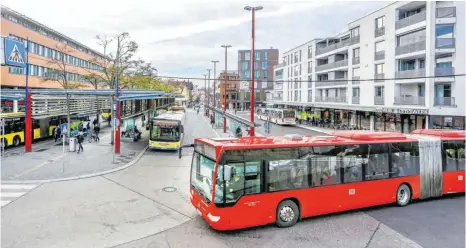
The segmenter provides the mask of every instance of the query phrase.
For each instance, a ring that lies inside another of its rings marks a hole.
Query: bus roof
[[[25,112],[17,112],[15,113],[0,113],[0,118],[8,118],[23,117],[25,116]]]
[[[411,134],[425,135],[438,137],[443,140],[463,140],[466,138],[466,134],[465,130],[454,130],[434,129],[420,129],[412,131]]]
[[[174,112],[166,112],[152,119],[155,120],[159,119],[168,120],[172,120],[181,121],[183,119],[184,113]]]
[[[289,135],[274,137],[247,137],[224,139],[226,138],[198,138],[197,141],[217,147],[224,147],[227,149],[236,149],[245,148],[252,149],[269,148],[292,147],[315,146],[342,145],[348,145],[364,143],[376,143],[399,142],[413,142],[418,140],[400,133],[361,131],[336,131],[330,135],[314,136]]]

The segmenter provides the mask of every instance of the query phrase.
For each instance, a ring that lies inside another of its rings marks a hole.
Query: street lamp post
[[[228,48],[233,47],[230,45],[222,45],[221,47],[225,48],[225,66],[224,79],[223,88],[224,94],[223,92],[224,104],[224,112],[226,112],[226,107],[227,103],[226,98],[226,93],[227,75],[227,52]],[[225,114],[223,118],[223,123],[224,133],[226,133],[226,119]]]
[[[218,61],[211,61],[214,65],[214,73],[213,90],[213,107],[216,108],[216,95],[215,97],[216,91],[216,63],[220,62]],[[215,110],[213,113],[214,121],[215,119]]]
[[[205,107],[207,104],[206,105],[207,101],[207,74],[203,74],[205,78],[204,87],[204,94],[205,92],[204,97],[204,115],[207,115],[206,109],[205,108],[207,107]]]
[[[250,103],[250,114],[251,122],[254,123],[254,109],[255,101],[254,80],[255,73],[254,68],[255,54],[254,48],[255,42],[255,11],[257,11],[263,9],[263,7],[261,6],[254,7],[246,6],[244,9],[252,12],[252,37],[251,35],[252,40],[251,61],[251,85],[250,92],[251,90]],[[255,128],[253,125],[250,129],[250,137],[255,136]]]
[[[207,106],[211,105],[210,104],[210,73],[212,69],[207,69],[208,73],[208,79],[207,83],[208,87],[207,96]],[[209,110],[206,112],[208,113],[211,111]]]

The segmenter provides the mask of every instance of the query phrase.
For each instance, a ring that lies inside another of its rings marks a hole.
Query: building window
[[[418,96],[420,97],[424,97],[425,91],[425,86],[423,84],[419,84],[418,87]]]
[[[350,34],[351,32],[351,37],[354,37],[359,36],[359,27],[358,27],[351,29],[351,30]]]
[[[312,102],[312,90],[308,90],[308,102]]]
[[[302,60],[302,52],[300,49],[299,54],[299,62],[303,61]]]
[[[9,71],[9,73],[14,74],[25,74],[25,72],[24,68],[16,67],[8,67]]]
[[[269,71],[265,70],[263,72],[264,75],[264,79],[268,79],[268,72]]]
[[[360,48],[357,48],[353,49],[353,57],[359,57],[360,55]]]
[[[244,55],[245,59],[244,60],[248,61],[252,58],[250,58],[251,56],[250,52],[246,52],[244,53],[245,57]]]
[[[254,70],[258,70],[259,69],[258,66],[258,61],[254,61]]]
[[[357,88],[353,88],[352,91],[352,96],[355,97],[359,97],[360,95],[359,94],[359,90],[361,89]]]
[[[380,63],[382,64],[376,64],[375,67],[375,74],[383,74],[384,72],[384,63]]]
[[[384,95],[384,88],[383,86],[381,87],[375,87],[375,96],[378,97],[383,97]]]
[[[268,59],[268,53],[266,50],[264,53],[264,60],[267,61]]]
[[[308,73],[311,73],[312,71],[312,61],[309,61],[308,64]]]
[[[382,41],[375,43],[375,52],[378,52],[385,51],[385,41]]]
[[[259,55],[261,55],[260,51],[256,51],[255,54],[255,60],[261,60],[261,56]]]
[[[267,61],[263,61],[262,64],[262,69],[264,70],[268,69],[268,65]]]
[[[360,75],[360,68],[353,68],[352,71],[352,76],[355,77],[359,77]]]
[[[376,29],[378,29],[384,27],[385,27],[385,16],[384,16],[377,18],[375,21]]]
[[[435,87],[435,97],[438,98],[451,97],[451,85],[449,84],[436,84]]]
[[[260,71],[256,70],[255,73],[255,78],[258,79],[260,78]]]
[[[250,76],[250,71],[249,70],[245,70],[244,73],[244,78],[248,80],[249,78],[250,80],[251,74]]]
[[[248,70],[248,62],[247,61],[243,61],[242,64],[242,69],[243,71]]]
[[[308,58],[312,58],[312,46],[309,46],[308,49]]]
[[[424,30],[421,30],[410,33],[400,36],[397,37],[397,43],[398,47],[417,42],[426,40],[426,29],[422,29]]]
[[[439,38],[453,38],[454,36],[454,29],[453,24],[449,24],[445,25],[436,25],[436,37]]]

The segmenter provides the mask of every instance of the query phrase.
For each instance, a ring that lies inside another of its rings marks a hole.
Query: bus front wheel
[[[296,224],[300,215],[299,208],[295,202],[291,200],[285,200],[280,203],[277,208],[276,220],[276,224],[280,227],[290,227]]]
[[[403,207],[409,204],[409,203],[411,199],[411,191],[410,187],[406,184],[401,184],[398,189],[397,192],[396,198],[397,200],[397,205]]]

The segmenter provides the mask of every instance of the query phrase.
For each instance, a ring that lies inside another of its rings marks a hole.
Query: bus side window
[[[389,144],[391,149],[391,159],[390,176],[391,178],[396,177],[410,176],[415,175],[419,175],[420,171],[420,165],[419,148],[418,143],[414,142],[409,142],[405,143],[395,143]]]
[[[465,170],[465,142],[463,141],[443,141],[442,144],[442,157],[443,171],[450,171]]]
[[[388,146],[385,144],[373,144],[369,145],[361,145],[361,155],[363,160],[365,176],[365,180],[370,180],[385,179],[389,178],[389,173],[390,169],[389,162],[389,157],[390,155]]]
[[[325,186],[330,185],[341,184],[341,174],[340,170],[341,166],[341,162],[337,155],[340,148],[335,146],[324,146],[320,147],[313,147],[314,153],[316,155],[310,158],[312,174],[312,178],[311,187]]]
[[[268,166],[268,189],[270,192],[283,190],[303,188],[308,187],[308,159],[295,159],[293,160],[281,160],[269,161]]]

